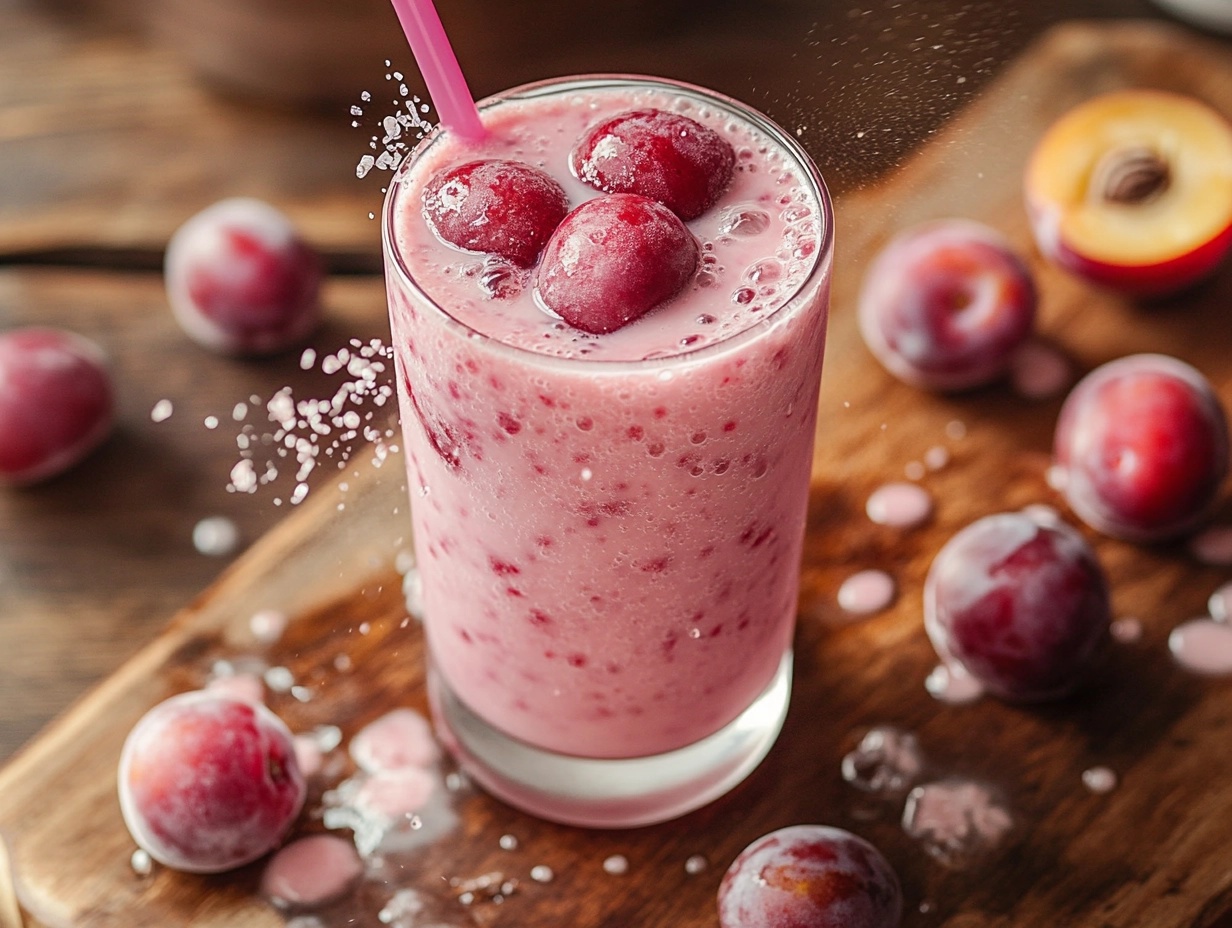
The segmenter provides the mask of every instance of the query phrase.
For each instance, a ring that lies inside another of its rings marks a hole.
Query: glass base
[[[771,683],[741,715],[714,734],[680,749],[654,756],[614,759],[595,759],[562,754],[538,748],[506,735],[484,722],[454,695],[437,672],[429,668],[428,689],[439,736],[469,776],[492,795],[532,815],[564,824],[603,828],[623,828],[647,825],[678,817],[721,796],[745,779],[768,753],[780,731],[787,712],[792,678],[792,652],[787,650]]]

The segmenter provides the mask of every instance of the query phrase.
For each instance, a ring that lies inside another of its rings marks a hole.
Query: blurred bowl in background
[[[146,21],[154,39],[183,57],[204,82],[226,93],[286,106],[319,108],[356,101],[362,90],[377,91],[387,70],[386,60],[404,72],[410,93],[426,95],[390,0],[148,0]],[[521,82],[554,75],[549,62],[592,45],[598,54],[629,38],[662,36],[665,31],[684,27],[690,14],[686,0],[605,0],[601,8],[570,0],[442,0],[437,6],[475,96],[485,96]]]

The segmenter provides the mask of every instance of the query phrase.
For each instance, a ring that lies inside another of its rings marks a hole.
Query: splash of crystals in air
[[[365,178],[373,169],[394,172],[419,140],[433,128],[433,123],[426,118],[431,106],[411,93],[400,71],[390,69],[385,74],[386,81],[397,82],[398,95],[392,101],[395,112],[380,119],[381,133],[372,135],[368,144],[374,154],[366,153],[360,158],[356,168],[357,178]],[[365,109],[364,105],[356,104],[350,108],[352,128],[360,128]],[[372,94],[365,90],[361,95],[361,102],[366,105],[372,102]],[[385,60],[385,67],[391,68],[391,61]]]
[[[376,417],[393,397],[393,387],[387,374],[393,349],[377,338],[365,342],[353,337],[348,344],[320,359],[319,368],[324,375],[346,375],[330,398],[297,399],[290,385],[280,388],[266,401],[255,395],[233,407],[232,420],[243,423],[236,440],[240,458],[231,471],[227,492],[252,494],[277,480],[287,466],[293,464],[295,485],[286,501],[296,506],[308,496],[310,475],[324,461],[333,460],[339,469],[345,467],[360,441],[373,446],[372,466],[379,467],[400,448],[391,441],[397,433],[396,424],[387,416]],[[318,364],[317,352],[310,348],[302,353],[299,366],[306,372]],[[252,409],[264,409],[267,424],[248,421]],[[275,505],[282,505],[282,497],[274,499]]]

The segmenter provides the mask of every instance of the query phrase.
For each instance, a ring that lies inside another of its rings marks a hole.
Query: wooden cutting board
[[[959,397],[929,396],[891,380],[870,357],[856,333],[853,308],[862,268],[892,232],[928,218],[965,215],[996,225],[1030,258],[1043,292],[1041,330],[1083,370],[1138,350],[1173,354],[1203,370],[1232,409],[1232,266],[1199,291],[1148,308],[1102,293],[1039,262],[1027,235],[1018,180],[1033,140],[1064,110],[1097,91],[1147,85],[1191,93],[1232,117],[1232,57],[1225,46],[1160,26],[1074,24],[1059,28],[1030,50],[908,164],[877,186],[845,195],[838,205],[838,259],[806,549],[792,709],[780,742],[749,780],[726,798],[672,823],[634,831],[591,832],[536,821],[470,790],[455,794],[456,826],[362,885],[346,914],[324,924],[380,925],[377,912],[398,887],[413,887],[438,900],[446,925],[715,926],[714,890],[727,864],[752,839],[783,824],[820,821],[858,831],[880,847],[904,881],[907,926],[1210,926],[1232,924],[1232,752],[1225,746],[1231,715],[1227,681],[1194,677],[1172,663],[1165,642],[1175,624],[1204,612],[1207,597],[1232,571],[1199,565],[1182,545],[1145,548],[1091,536],[1111,579],[1115,612],[1142,620],[1141,640],[1122,646],[1081,695],[1061,705],[1023,710],[989,699],[953,708],[930,699],[922,684],[936,661],[921,626],[921,585],[933,553],[953,532],[981,515],[1043,501],[1067,511],[1044,481],[1059,398],[1028,401],[1002,385]],[[161,871],[140,879],[129,866],[133,845],[118,816],[114,770],[121,742],[136,719],[160,698],[201,684],[215,659],[257,654],[307,687],[307,701],[275,693],[270,703],[296,731],[334,723],[347,734],[397,705],[424,709],[420,635],[406,615],[394,562],[408,535],[401,466],[358,460],[333,486],[318,491],[181,614],[145,650],[44,732],[0,772],[0,832],[6,843],[13,885],[0,878],[0,925],[264,928],[285,920],[255,895],[259,865],[214,878]],[[928,758],[927,778],[970,777],[996,789],[1015,821],[1001,848],[961,870],[939,864],[900,827],[901,802],[869,801],[842,779],[839,761],[872,726],[893,725],[915,734]],[[931,523],[910,532],[872,524],[863,513],[867,494],[940,445],[950,462],[920,479],[937,501]],[[845,622],[834,593],[842,579],[869,566],[888,570],[900,584],[895,606],[861,623]],[[453,897],[449,881],[491,872],[521,881],[508,899],[464,905]],[[259,608],[277,608],[292,618],[285,636],[263,649],[252,640],[248,619]],[[1101,796],[1084,787],[1081,772],[1097,764],[1116,771],[1120,785]],[[602,863],[613,854],[627,858],[627,873],[606,873]],[[549,884],[528,879],[536,864],[553,868]],[[709,863],[700,873],[686,874],[685,861],[698,854]],[[517,850],[502,849],[502,835],[517,836]],[[1232,520],[1227,498],[1219,517]]]

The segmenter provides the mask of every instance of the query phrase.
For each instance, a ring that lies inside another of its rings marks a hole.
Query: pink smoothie
[[[828,210],[810,174],[767,133],[732,111],[686,92],[616,84],[533,94],[483,108],[491,138],[478,148],[437,136],[395,180],[386,217],[387,277],[417,554],[422,577],[426,632],[434,666],[457,697],[493,726],[532,745],[572,755],[615,758],[657,754],[690,744],[732,721],[767,687],[791,644],[830,285]],[[534,300],[530,273],[500,269],[437,241],[420,213],[420,188],[438,170],[480,157],[511,158],[543,168],[565,187],[572,207],[597,193],[569,175],[568,152],[583,130],[606,115],[648,106],[680,112],[721,132],[738,152],[736,177],[718,205],[688,225],[703,247],[703,264],[684,293],[615,333],[588,336],[553,317]]]

